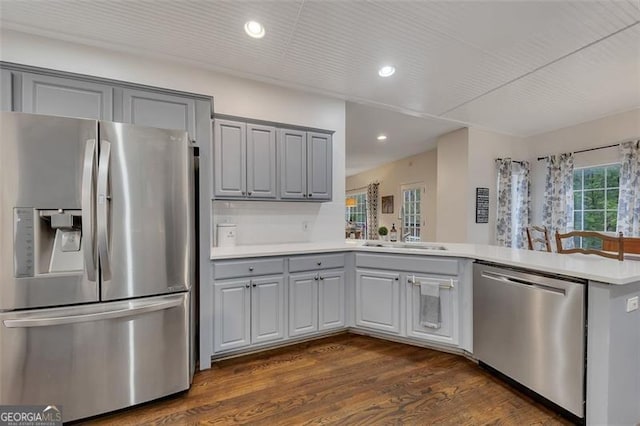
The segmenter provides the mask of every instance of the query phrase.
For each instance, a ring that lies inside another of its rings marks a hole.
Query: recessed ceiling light
[[[377,140],[382,141],[383,141],[387,139],[387,136],[383,134],[382,134],[378,136],[377,135]]]
[[[390,65],[386,65],[382,67],[381,67],[378,72],[379,76],[384,77],[388,77],[394,74],[395,72],[395,67]]]
[[[263,25],[256,21],[249,21],[245,23],[244,27],[245,31],[250,37],[255,38],[259,38],[257,39],[264,37],[265,33],[265,29]]]

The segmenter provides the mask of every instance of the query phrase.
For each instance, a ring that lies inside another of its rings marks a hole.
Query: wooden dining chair
[[[624,237],[624,253],[640,254],[640,237]],[[603,250],[608,251],[615,251],[617,246],[617,242],[609,241],[603,241]]]
[[[529,250],[536,250],[535,244],[542,244],[548,253],[552,251],[551,246],[548,230],[546,226],[537,226],[533,225],[526,228],[526,232]]]
[[[624,238],[621,231],[617,236],[612,236],[597,232],[591,231],[573,231],[562,234],[556,230],[556,237],[557,253],[572,254],[570,253],[592,254],[602,256],[607,258],[616,259],[620,261],[624,261]],[[575,237],[592,238],[601,239],[603,250],[578,248],[565,249],[563,245],[563,239],[572,239]]]

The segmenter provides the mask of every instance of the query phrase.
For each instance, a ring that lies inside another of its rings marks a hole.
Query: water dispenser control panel
[[[33,277],[35,268],[34,261],[35,244],[34,241],[34,210],[31,208],[14,208],[14,261],[15,275],[17,278],[24,277]]]

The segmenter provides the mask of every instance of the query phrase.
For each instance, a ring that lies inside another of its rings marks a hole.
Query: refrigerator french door
[[[65,422],[114,410],[188,389],[190,382],[190,291],[194,278],[194,231],[193,156],[186,132],[141,127],[118,123],[4,112],[0,116],[0,360],[0,404],[28,404],[61,405]]]

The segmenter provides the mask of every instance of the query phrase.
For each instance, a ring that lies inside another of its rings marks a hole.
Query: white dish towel
[[[441,326],[441,316],[440,293],[440,282],[426,282],[422,281],[419,282],[420,288],[420,324],[423,326],[435,329],[439,329]]]

